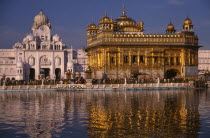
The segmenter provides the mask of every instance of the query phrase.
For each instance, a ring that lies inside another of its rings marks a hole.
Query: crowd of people
[[[64,79],[58,80],[46,79],[40,80],[42,79],[36,80],[15,80],[14,78],[10,79],[11,78],[2,79],[4,78],[0,79],[0,86],[7,85],[5,86],[9,86],[14,85],[12,86],[21,85],[43,85],[41,84],[48,85],[64,84],[83,84],[85,83],[85,79],[81,76],[82,77],[76,77],[73,79]]]
[[[54,80],[50,79],[36,80],[18,80],[6,78],[7,79],[2,79],[1,78],[0,83],[1,87],[3,85],[9,86],[10,85],[43,85],[41,84],[48,85],[65,84],[84,84],[86,83],[85,79],[81,76],[80,77],[76,77],[73,79],[68,79]],[[94,79],[96,78],[92,79],[92,84],[125,84],[125,80],[127,84],[132,84],[149,83],[156,83],[159,81],[161,83],[177,83],[188,82],[188,80],[186,79],[177,78],[169,79],[160,79],[158,80],[158,78],[143,78],[139,79],[135,78],[127,78],[115,79],[111,78],[101,79]]]
[[[92,84],[125,84],[125,80],[127,84],[133,84],[148,83],[157,83],[158,81],[158,78],[140,78],[142,79],[134,78],[130,78],[112,79],[109,78],[105,79],[94,79],[92,80]],[[171,79],[167,79],[161,78],[163,79],[159,79],[159,82],[162,83],[179,83],[188,82],[188,79],[176,78]]]

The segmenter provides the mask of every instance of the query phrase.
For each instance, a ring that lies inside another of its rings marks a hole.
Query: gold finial
[[[92,24],[94,24],[94,18],[92,16]]]
[[[123,10],[122,15],[125,16],[126,16],[126,8],[125,3],[124,1],[122,6]]]
[[[41,8],[40,10],[40,14],[43,14],[43,10]]]
[[[172,24],[171,17],[170,19],[170,24]]]
[[[105,9],[104,16],[107,17],[107,11]]]

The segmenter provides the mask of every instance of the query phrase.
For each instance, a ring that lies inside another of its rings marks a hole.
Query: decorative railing
[[[83,89],[84,88],[84,84],[57,84],[57,88],[60,89]]]
[[[119,44],[126,45],[124,44],[135,45],[137,44],[142,45],[179,45],[198,45],[198,40],[194,37],[188,38],[182,37],[179,35],[130,35],[122,34],[118,35],[119,34],[115,35],[111,36],[113,37],[107,36],[99,37],[96,39],[91,39],[91,37],[88,41],[88,46],[105,45],[112,44]]]

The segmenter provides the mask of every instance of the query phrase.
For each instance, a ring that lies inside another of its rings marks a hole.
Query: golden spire
[[[122,16],[126,16],[126,7],[124,3],[123,3],[122,7],[123,9]]]
[[[91,24],[96,24],[94,22],[94,18],[92,16],[92,20]]]
[[[107,11],[105,9],[104,16],[105,17],[107,17]]]

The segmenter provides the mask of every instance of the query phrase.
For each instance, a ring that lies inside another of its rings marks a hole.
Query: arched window
[[[61,65],[61,59],[58,55],[55,59],[55,63],[57,66]]]
[[[29,63],[31,66],[35,65],[35,58],[32,56],[30,56],[29,59]]]
[[[46,55],[43,55],[40,59],[40,64],[43,65],[50,65],[51,63],[49,59]]]

